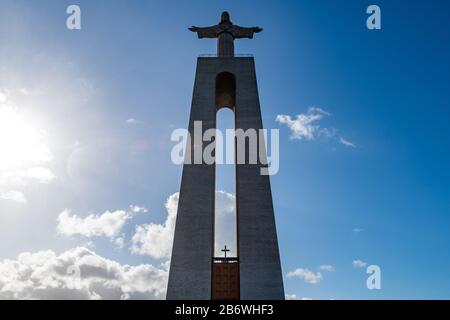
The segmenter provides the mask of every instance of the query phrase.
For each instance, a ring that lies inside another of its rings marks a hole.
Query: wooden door
[[[222,262],[218,263],[214,263],[213,266],[212,296],[212,300],[239,300],[240,297],[239,292],[239,263],[231,263]]]

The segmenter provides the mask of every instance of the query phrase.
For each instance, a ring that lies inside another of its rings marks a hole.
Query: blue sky
[[[82,31],[68,31],[65,26],[67,1],[1,0],[0,20],[0,90],[6,103],[23,110],[32,125],[46,132],[43,144],[52,152],[52,159],[42,164],[55,176],[44,183],[34,181],[21,186],[0,185],[3,195],[20,187],[27,203],[0,199],[0,259],[16,259],[20,253],[51,250],[59,254],[88,243],[99,256],[125,264],[158,266],[168,259],[129,252],[130,242],[136,227],[150,223],[163,224],[168,214],[163,203],[180,188],[181,168],[170,161],[170,134],[176,128],[187,127],[197,54],[215,52],[215,41],[198,39],[186,29],[190,26],[216,24],[223,9],[230,11],[233,22],[246,26],[257,25],[265,29],[252,40],[237,41],[236,52],[254,54],[265,128],[280,128],[280,172],[271,178],[283,271],[284,275],[300,267],[323,275],[317,284],[306,283],[303,279],[285,277],[285,293],[316,299],[381,299],[450,298],[450,253],[450,201],[450,131],[448,127],[450,98],[450,32],[447,26],[450,16],[450,4],[445,1],[303,1],[76,1],[82,11]],[[58,215],[67,208],[82,218],[92,213],[127,209],[131,205],[145,206],[149,211],[132,217],[123,228],[125,246],[120,250],[105,236],[61,236],[56,229]],[[334,132],[331,138],[318,134],[314,139],[292,139],[289,127],[274,121],[278,115],[307,115],[309,107],[321,108],[329,114],[315,124]],[[382,267],[382,290],[367,290],[365,269],[352,267],[352,261],[359,260]],[[382,14],[382,30],[370,31],[365,27],[368,4],[379,4]],[[333,265],[333,272],[320,271],[320,265]],[[352,147],[338,143],[341,137],[356,145]],[[229,192],[230,181],[225,179],[222,186]]]

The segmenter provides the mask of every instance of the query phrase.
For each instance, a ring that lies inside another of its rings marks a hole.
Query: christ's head
[[[231,22],[230,21],[230,16],[228,12],[226,11],[224,11],[221,16],[221,23]]]

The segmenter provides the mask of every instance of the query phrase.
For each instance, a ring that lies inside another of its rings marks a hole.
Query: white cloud
[[[167,212],[166,221],[162,224],[151,223],[137,226],[134,234],[131,240],[132,244],[130,251],[135,254],[146,255],[159,259],[168,258],[171,256],[172,246],[178,205],[179,193],[175,193],[168,198],[165,205]],[[228,248],[233,249],[229,252],[229,256],[235,255],[236,240],[230,239],[229,235],[235,233],[235,223],[228,223],[234,221],[235,213],[235,195],[224,191],[216,191],[216,216],[218,228],[216,230],[216,252],[220,252],[220,250],[226,244]]]
[[[123,265],[115,261],[107,259],[84,247],[79,247],[67,251],[59,255],[50,250],[33,253],[21,253],[16,260],[5,260],[0,263],[0,299],[60,299],[64,300],[69,299],[164,299],[166,290],[168,271],[164,266],[158,267],[147,264],[143,264],[135,266]]]
[[[318,123],[326,117],[330,116],[332,114],[323,109],[315,107],[309,107],[307,112],[303,114],[298,114],[294,119],[289,115],[277,115],[276,122],[287,125],[291,132],[291,139],[304,140],[313,140],[319,137],[333,140],[342,145],[353,148],[357,147],[354,143],[346,139],[341,136],[337,136],[338,131],[334,128],[321,127]]]
[[[224,255],[222,251],[225,245],[230,249],[227,256],[232,257],[237,255],[236,231],[236,198],[234,194],[223,191],[217,191],[215,201],[216,214],[215,219],[216,219],[215,228],[215,255],[219,257]]]
[[[142,206],[132,205],[130,205],[130,210],[135,213],[147,213],[148,211],[148,209]]]
[[[114,212],[107,211],[101,214],[91,214],[83,218],[75,214],[73,214],[67,209],[60,213],[57,219],[57,230],[59,234],[70,237],[71,236],[80,235],[86,237],[98,237],[102,236],[107,237],[113,240],[119,236],[126,222],[134,216],[134,214],[148,211],[144,207],[134,206],[130,206],[131,211],[120,210],[112,211]],[[120,248],[121,240],[115,239]]]
[[[18,191],[10,190],[12,191],[0,192],[0,198],[1,200],[5,200],[14,201],[15,202],[24,204],[27,203],[27,200],[22,192]]]
[[[217,216],[220,217],[226,216],[232,214],[230,215],[235,215],[235,211],[236,205],[235,206],[236,198],[234,194],[219,190],[220,191],[216,191],[216,200],[215,198],[216,204]]]
[[[307,297],[301,297],[301,298],[299,297],[295,294],[285,294],[285,300],[298,300],[309,301],[314,299]]]
[[[18,91],[23,95],[28,96],[30,93],[26,88],[22,88]]]
[[[134,118],[130,118],[126,120],[126,124],[131,125],[135,125],[140,124],[143,122]]]
[[[312,298],[304,297],[300,298],[299,296],[298,298],[296,294],[285,294],[285,299],[288,300],[305,300],[303,301],[313,300]]]
[[[124,247],[125,243],[125,239],[122,235],[121,237],[119,237],[115,239],[114,238],[114,242],[119,249],[122,249]]]
[[[153,223],[137,226],[131,241],[132,245],[130,249],[132,253],[151,256],[158,259],[170,257],[172,248],[173,237],[177,212],[179,193],[175,193],[168,198],[165,205],[168,214],[164,224],[157,224]]]
[[[296,139],[303,140],[301,139],[309,140],[313,140],[316,136],[320,134],[321,129],[317,122],[325,117],[331,114],[319,108],[309,107],[307,114],[299,114],[296,119],[292,119],[290,115],[278,115],[275,120],[281,124],[286,124],[291,131],[291,138]]]
[[[5,90],[0,90],[0,103],[5,103],[7,100],[8,96],[8,92]]]
[[[306,283],[313,284],[318,284],[323,278],[321,273],[319,272],[315,273],[307,269],[300,268],[296,269],[296,270],[288,272],[287,276],[290,278],[298,278],[303,279]]]
[[[353,143],[347,140],[342,137],[339,138],[339,143],[345,146],[353,148],[356,148],[356,145]]]
[[[353,267],[358,268],[363,268],[367,266],[367,263],[363,261],[358,259],[359,260],[354,260],[352,263]]]
[[[322,265],[318,268],[323,271],[331,272],[335,270],[334,266],[330,265]]]
[[[360,233],[364,231],[364,229],[360,228],[354,228],[352,231],[355,233]]]
[[[89,240],[90,241],[87,241],[83,243],[79,246],[84,247],[85,247],[89,249],[94,250],[96,247],[95,243],[93,241]]]
[[[23,187],[33,183],[48,184],[56,178],[52,171],[46,168],[40,167],[35,167],[24,170],[18,171],[14,171],[0,172],[0,199],[4,200],[8,200],[15,201],[21,203],[28,203],[25,195],[22,191],[14,190],[18,187]]]
[[[0,186],[12,186],[26,186],[32,183],[48,184],[53,181],[56,177],[50,169],[42,167],[34,167],[24,170],[3,172],[2,174],[0,171]]]
[[[119,210],[113,212],[107,211],[101,214],[91,214],[84,218],[80,217],[66,209],[58,216],[57,221],[58,222],[57,229],[60,234],[67,236],[81,235],[86,237],[101,236],[105,236],[111,238],[113,238],[120,233],[126,221],[130,218],[130,214],[127,211]]]
[[[308,110],[309,113],[316,113],[328,116],[331,116],[331,113],[328,112],[321,108],[317,107],[309,107]]]

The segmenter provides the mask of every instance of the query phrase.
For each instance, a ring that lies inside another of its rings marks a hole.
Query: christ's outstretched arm
[[[218,35],[217,30],[217,26],[205,27],[199,27],[193,26],[189,28],[190,31],[198,33],[197,34],[199,39],[200,38],[217,38]]]
[[[250,28],[233,25],[231,32],[233,36],[235,39],[244,38],[248,38],[252,39],[254,34],[254,33],[258,33],[262,31],[263,29],[259,27],[254,27]]]

